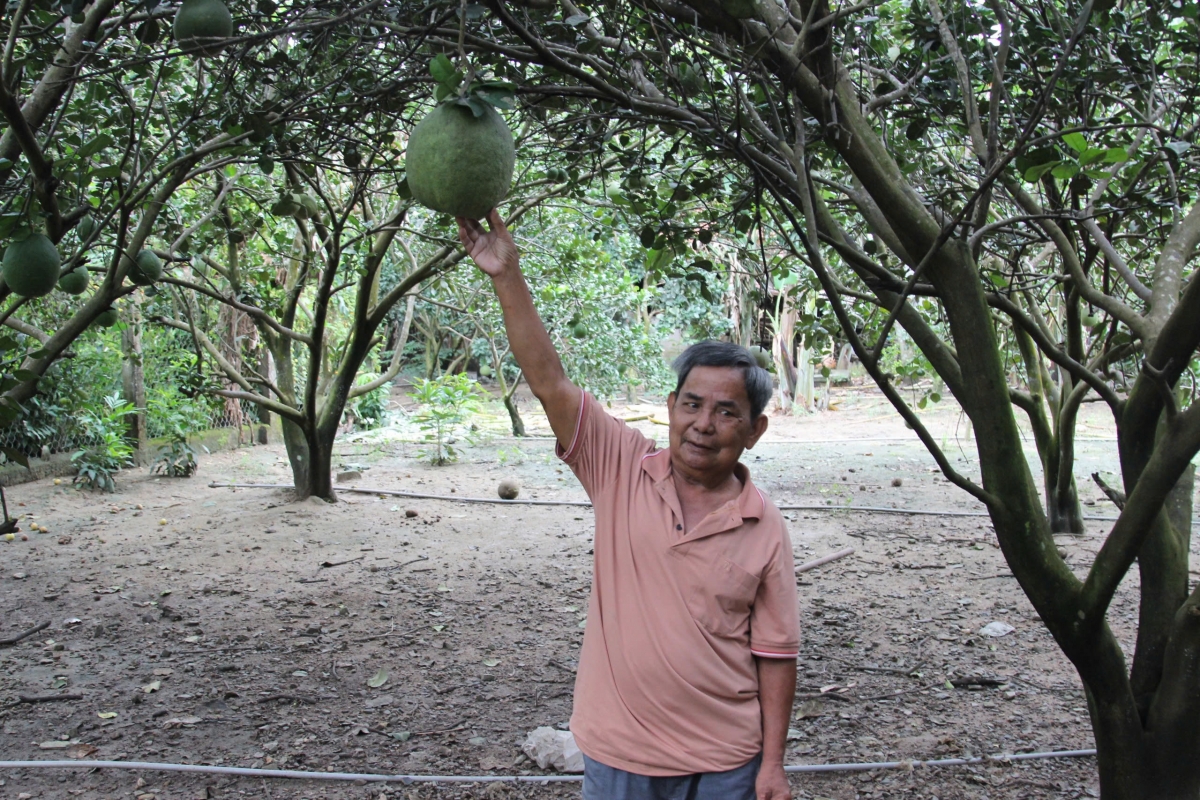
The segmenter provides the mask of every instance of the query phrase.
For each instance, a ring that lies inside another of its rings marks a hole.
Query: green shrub
[[[152,467],[152,472],[172,477],[191,477],[198,468],[197,451],[187,442],[189,417],[186,413],[178,412],[167,417],[167,422],[169,429],[168,444],[161,448]]]
[[[85,410],[78,418],[88,440],[94,444],[77,452],[71,458],[78,472],[73,482],[91,489],[111,492],[115,490],[114,476],[122,468],[133,464],[134,447],[125,435],[125,417],[136,412],[133,405],[122,401],[116,394],[105,398],[102,406]]]
[[[456,461],[460,453],[453,446],[459,434],[470,442],[471,432],[465,425],[470,415],[478,411],[482,400],[488,395],[464,373],[452,375],[445,375],[433,380],[418,380],[409,396],[421,405],[412,418],[424,433],[424,439],[434,446],[430,449],[420,451],[421,457],[429,458],[432,464],[442,465]]]

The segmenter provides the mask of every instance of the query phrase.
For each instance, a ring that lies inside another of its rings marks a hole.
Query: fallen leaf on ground
[[[388,671],[381,667],[367,682],[368,686],[372,688],[378,688],[385,684],[389,677]]]
[[[83,743],[76,743],[65,749],[65,755],[74,759],[81,759],[86,758],[97,752],[98,748],[92,745]]]
[[[148,693],[152,693],[158,691],[161,687],[161,681],[155,680],[146,685],[141,687],[143,692]]]
[[[109,711],[104,712],[98,712],[97,716],[102,719],[112,719],[118,716],[117,712]]]
[[[486,666],[491,667],[497,666],[500,662],[500,660],[495,658],[488,658],[484,659],[482,663]]]
[[[170,728],[182,726],[189,726],[194,725],[202,721],[202,718],[195,716],[185,716],[181,717],[174,717],[164,721],[163,728]]]

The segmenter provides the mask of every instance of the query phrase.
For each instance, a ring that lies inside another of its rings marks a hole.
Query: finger
[[[488,222],[491,231],[500,231],[505,230],[505,225],[499,214],[497,209],[494,206],[489,212],[486,218]]]

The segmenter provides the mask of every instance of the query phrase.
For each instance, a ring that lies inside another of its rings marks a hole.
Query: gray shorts
[[[585,770],[583,785],[583,800],[756,800],[755,785],[761,762],[761,753],[746,764],[730,771],[666,777],[654,777],[639,775],[608,766],[584,756]]]

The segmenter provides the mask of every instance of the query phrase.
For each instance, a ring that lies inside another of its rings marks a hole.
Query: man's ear
[[[673,411],[677,398],[677,393],[673,391],[668,394],[667,402],[668,414],[670,415]]]
[[[766,414],[761,414],[752,422],[752,432],[746,444],[746,449],[752,449],[757,442],[767,430],[768,426],[768,418]]]

